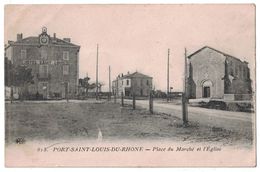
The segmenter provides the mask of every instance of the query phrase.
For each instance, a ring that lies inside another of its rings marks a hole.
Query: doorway
[[[141,89],[140,92],[140,96],[143,96],[143,89]]]
[[[125,96],[130,96],[130,90],[126,89],[125,92]]]
[[[208,80],[207,80],[203,82],[202,85],[202,98],[210,98],[212,95],[212,90],[211,90],[213,86],[213,85],[212,81]]]
[[[210,87],[209,86],[205,86],[204,88],[203,86],[203,98],[209,98],[210,96]]]
[[[48,97],[48,83],[46,82],[39,82],[38,87],[38,92],[42,97],[42,99],[47,99]]]

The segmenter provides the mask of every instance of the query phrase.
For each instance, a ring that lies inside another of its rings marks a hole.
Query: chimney
[[[129,75],[130,73],[128,70],[127,74]]]
[[[8,40],[8,44],[10,45],[10,44],[14,43],[14,41]]]
[[[54,33],[53,36],[53,42],[57,42],[56,37],[56,33]]]
[[[21,33],[19,34],[17,34],[17,41],[21,41],[23,38],[23,34]]]
[[[123,77],[124,76],[122,72],[121,77]]]
[[[70,43],[71,39],[69,38],[63,38],[63,40]]]

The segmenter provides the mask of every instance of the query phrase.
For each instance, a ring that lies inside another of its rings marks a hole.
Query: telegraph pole
[[[98,93],[98,54],[99,46],[97,43],[97,50],[96,63],[96,100],[100,99],[99,98]]]
[[[88,80],[89,82],[88,77],[88,72],[86,72],[86,83],[87,81],[86,85],[87,83],[85,90],[84,89],[85,93],[85,97],[88,97],[88,91],[89,85]]]
[[[168,53],[167,62],[167,103],[169,100],[169,59],[170,53],[170,49],[168,49]]]
[[[109,102],[111,98],[111,69],[109,64]]]
[[[188,101],[188,94],[187,96],[188,91],[187,78],[187,52],[185,47],[185,55],[184,70],[184,87],[182,97],[182,110],[183,120],[183,124],[185,127],[188,123],[188,105],[187,107]]]

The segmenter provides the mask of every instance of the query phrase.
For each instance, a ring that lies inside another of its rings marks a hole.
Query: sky
[[[170,86],[173,87],[173,91],[181,91],[183,87],[184,55],[184,50],[186,47],[188,55],[192,53],[206,45],[249,62],[249,66],[251,70],[251,78],[255,83],[255,6],[251,5],[5,5],[4,38],[5,44],[9,40],[16,40],[16,33],[23,33],[23,37],[36,36],[40,34],[43,26],[47,27],[49,33],[52,37],[54,32],[58,38],[70,37],[72,43],[76,44],[81,46],[80,52],[79,73],[79,77],[85,77],[87,73],[91,80],[91,82],[95,82],[96,66],[96,48],[99,43],[99,80],[105,84],[103,90],[106,91],[108,87],[108,72],[109,64],[111,67],[111,78],[115,79],[118,74],[137,71],[153,77],[153,83],[156,89],[165,91],[167,86],[167,52],[170,48]]]

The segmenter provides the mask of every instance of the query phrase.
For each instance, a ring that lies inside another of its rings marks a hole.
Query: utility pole
[[[150,91],[149,98],[149,110],[152,115],[153,113],[153,95],[152,91]]]
[[[188,90],[187,86],[188,88],[187,81],[187,52],[185,47],[185,59],[184,66],[185,64],[184,69],[184,87],[182,97],[182,110],[183,120],[183,124],[185,127],[188,123],[188,105],[187,107],[188,100],[188,96],[187,94]]]
[[[88,90],[89,86],[88,79],[88,72],[86,72],[86,83],[87,81],[86,86],[84,90],[85,92],[85,98],[89,97],[88,96]]]
[[[98,93],[98,54],[99,46],[97,43],[97,50],[96,63],[96,100],[100,99],[99,98]]]
[[[115,86],[114,99],[114,103],[118,102],[117,101],[117,94],[119,97],[118,88],[118,75],[116,78]]]
[[[133,106],[134,111],[136,107],[136,106],[135,93],[133,93],[133,98],[132,96],[133,101],[132,99]]]
[[[69,102],[68,91],[68,83],[66,81],[65,86],[66,99],[67,103]]]
[[[170,49],[168,49],[168,53],[167,62],[167,103],[169,100],[169,59],[170,53]]]
[[[109,102],[111,99],[111,69],[109,65]]]
[[[122,91],[121,93],[121,105],[123,108],[124,104],[124,96]]]

